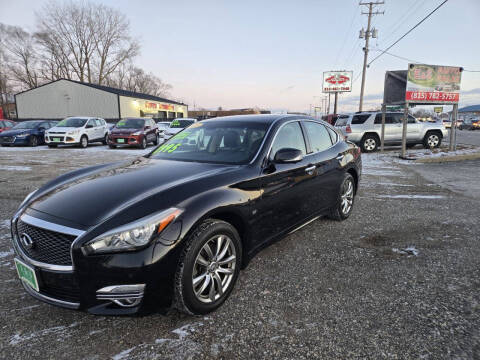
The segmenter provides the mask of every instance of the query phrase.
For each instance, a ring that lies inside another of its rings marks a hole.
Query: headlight
[[[74,135],[79,133],[80,131],[80,129],[75,129],[77,130],[73,130],[67,133],[67,135]]]
[[[143,247],[151,242],[155,238],[171,223],[182,213],[182,210],[175,208],[171,208],[161,212],[141,219],[112,230],[97,237],[84,245],[83,249],[86,254],[99,253],[105,253],[136,250]]]
[[[142,131],[136,131],[138,132],[133,132],[135,133],[131,134],[137,136],[135,135],[140,135],[144,132]]]
[[[19,208],[22,208],[33,196],[38,189],[37,189],[33,191],[27,195],[20,205]]]
[[[16,135],[17,138],[23,138],[29,136],[27,135],[31,135],[28,133],[24,133]]]

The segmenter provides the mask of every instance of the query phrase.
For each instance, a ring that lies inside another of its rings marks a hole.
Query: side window
[[[49,124],[48,122],[44,122],[40,124],[39,127],[44,127],[42,128],[47,129],[49,128]]]
[[[97,127],[103,126],[103,125],[100,119],[95,119],[95,123]]]
[[[304,123],[310,142],[312,152],[317,152],[325,150],[332,146],[332,141],[326,127],[320,124],[309,121],[304,122]]]
[[[385,124],[393,124],[397,121],[394,114],[388,113],[386,113],[385,116]],[[382,115],[381,113],[377,113],[375,119],[374,124],[381,124],[382,122]]]
[[[333,144],[337,143],[338,139],[338,133],[329,127],[326,127],[329,133]]]
[[[351,124],[356,125],[365,123],[365,122],[370,116],[370,114],[362,114],[360,115],[354,115],[352,119]]]
[[[341,116],[336,120],[335,125],[336,126],[344,126],[346,125],[348,120],[348,116],[344,117],[346,116]]]
[[[408,123],[416,123],[416,120],[413,116],[409,115],[408,118]]]
[[[271,158],[273,158],[278,150],[285,148],[292,148],[296,149],[301,150],[304,155],[306,154],[306,147],[302,131],[298,122],[293,122],[282,126],[276,135],[270,154]]]
[[[95,127],[96,125],[95,119],[90,119],[87,124],[87,125],[91,125],[91,126]]]

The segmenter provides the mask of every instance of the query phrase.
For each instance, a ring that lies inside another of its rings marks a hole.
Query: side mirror
[[[303,159],[303,155],[301,151],[299,149],[289,148],[283,148],[279,150],[278,150],[274,157],[274,162],[277,163],[295,163],[300,161]]]
[[[147,126],[144,127],[145,130],[149,130],[151,127],[147,125]]]
[[[93,128],[93,125],[89,124],[86,125],[87,130],[89,128]]]

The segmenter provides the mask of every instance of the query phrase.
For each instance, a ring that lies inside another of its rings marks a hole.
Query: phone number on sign
[[[406,101],[433,101],[458,102],[459,98],[459,93],[431,92],[418,92],[406,91]]]

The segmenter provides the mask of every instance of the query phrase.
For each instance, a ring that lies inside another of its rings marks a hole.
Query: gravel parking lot
[[[1,287],[0,358],[16,359],[35,358],[103,359],[264,358],[308,359],[312,358],[467,359],[480,358],[480,234],[478,227],[480,198],[477,194],[480,186],[473,175],[468,178],[468,186],[453,186],[462,183],[469,169],[480,169],[480,160],[443,164],[410,164],[392,160],[391,155],[364,155],[364,173],[352,216],[342,224],[321,218],[258,254],[242,273],[233,294],[219,310],[207,316],[189,317],[173,311],[161,312],[142,317],[99,317],[42,304],[25,293],[16,275],[9,235],[8,220],[26,194],[53,177],[79,167],[137,156],[146,151],[138,150],[109,150],[103,146],[93,146],[86,149],[0,148],[0,281]]]

